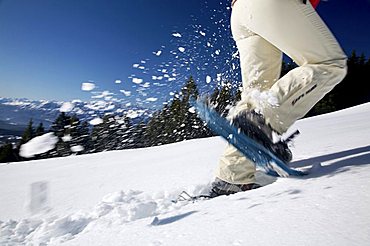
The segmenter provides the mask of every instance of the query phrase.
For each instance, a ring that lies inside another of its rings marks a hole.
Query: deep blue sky
[[[223,73],[229,69],[233,45],[228,27],[229,11],[226,7],[230,0],[211,0],[207,1],[195,0],[65,0],[0,0],[0,97],[21,97],[33,99],[62,100],[82,99],[87,101],[92,93],[81,91],[81,83],[90,80],[98,87],[95,91],[109,90],[117,98],[125,97],[119,90],[132,91],[129,101],[135,101],[137,91],[141,92],[141,97],[168,97],[168,93],[182,85],[186,76],[193,75],[206,81],[205,74],[210,74],[217,83],[215,73]],[[329,0],[321,3],[318,11],[342,45],[346,53],[350,54],[353,49],[370,56],[370,0]],[[151,80],[153,76],[164,75],[162,69],[167,69],[166,73],[173,79],[171,82]],[[150,87],[140,86],[132,83],[132,77],[141,78],[150,83]],[[173,33],[181,33],[181,38],[173,37]],[[162,50],[161,56],[157,56],[152,53]],[[134,68],[132,64],[139,64],[143,69]],[[186,52],[179,52],[178,47],[184,47]],[[122,80],[122,84],[114,84],[116,79]],[[200,69],[204,74],[199,75]]]

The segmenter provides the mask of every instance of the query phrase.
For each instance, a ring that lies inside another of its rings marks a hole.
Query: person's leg
[[[252,89],[257,89],[262,91],[269,90],[274,83],[279,79],[281,71],[282,57],[282,52],[261,37],[253,33],[251,36],[240,39],[236,39],[236,42],[240,57],[241,70],[243,86],[243,92],[242,96],[244,96]],[[240,34],[236,31],[239,31],[237,27],[233,27],[234,38],[237,38]]]
[[[241,68],[243,85],[242,100],[238,103],[233,112],[238,112],[248,110],[248,102],[246,102],[249,93],[254,90],[263,91],[268,91],[271,87],[279,78],[281,70],[282,52],[258,35],[239,25],[238,19],[240,14],[244,14],[235,9],[232,14],[231,21],[232,33],[237,45],[240,57]],[[216,172],[216,177],[227,182],[234,184],[251,184],[256,182],[254,174],[255,172],[255,165],[241,153],[231,145],[228,145],[220,159],[218,168]],[[234,118],[230,114],[229,117]]]
[[[274,99],[270,94],[270,90],[279,78],[281,73],[282,57],[282,52],[263,38],[256,34],[250,31],[248,31],[249,36],[243,35],[244,29],[233,22],[232,23],[233,36],[236,42],[240,57],[243,90],[242,90],[241,99],[234,108],[230,111],[229,118],[232,119],[240,113],[252,109],[253,105],[250,105],[251,98],[257,100],[261,99],[266,100],[266,103],[274,104]]]
[[[221,180],[225,181],[232,184],[251,184],[256,183],[255,174],[256,169],[254,163],[247,159],[244,155],[231,145],[228,145],[226,149],[222,155],[219,161],[218,167],[216,170],[216,177]]]
[[[276,132],[283,133],[298,119],[302,117],[327,93],[344,78],[346,71],[346,57],[339,45],[329,30],[311,6],[303,4],[300,0],[287,0],[283,1],[269,0],[238,0],[234,6],[232,16],[232,30],[239,49],[242,69],[243,85],[243,95],[234,112],[234,116],[239,113],[248,110],[257,109],[263,113],[267,121]],[[254,174],[255,170],[254,164],[233,147],[229,145],[220,160],[216,176],[222,180],[235,184],[246,184],[255,182]],[[279,80],[272,78],[276,76],[279,65],[277,57],[281,57],[280,50],[292,58],[300,67],[293,70]],[[265,93],[265,100],[261,101],[261,96],[255,97],[254,88]],[[266,53],[270,53],[272,55],[267,58]],[[271,100],[271,94],[275,99]]]
[[[269,103],[253,96],[253,92],[248,94],[243,99],[244,103],[253,109],[259,109],[273,129],[280,133],[284,133],[296,120],[303,117],[311,108],[340,82],[346,74],[347,69],[346,62],[346,57],[335,38],[310,4],[304,4],[299,0],[286,0],[282,1],[270,0],[241,0],[236,2],[233,11],[239,13],[234,16],[234,21],[239,28],[258,35],[292,58],[299,66],[274,83],[268,93],[275,98],[274,103]],[[271,62],[266,59],[266,63]]]

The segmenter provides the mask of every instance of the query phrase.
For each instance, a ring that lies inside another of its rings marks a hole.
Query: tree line
[[[191,106],[191,101],[199,97],[199,91],[195,81],[191,76],[184,84],[181,90],[161,109],[154,113],[150,119],[135,123],[125,116],[109,115],[104,116],[102,123],[91,127],[88,122],[82,121],[75,115],[69,115],[63,112],[57,117],[49,129],[45,129],[42,123],[34,128],[32,119],[25,130],[19,143],[14,147],[10,142],[0,146],[0,162],[8,162],[28,160],[19,155],[20,146],[33,138],[52,131],[58,137],[58,141],[54,149],[46,153],[35,156],[34,159],[69,156],[75,154],[85,154],[113,150],[117,150],[148,147],[162,145],[187,140],[212,136],[211,132],[199,118]],[[364,54],[358,55],[354,51],[348,59],[348,73],[344,80],[319,102],[306,116],[312,116],[346,108],[370,101],[370,93],[367,88],[368,76],[370,69],[370,61]],[[227,115],[228,109],[238,101],[241,93],[237,86],[232,86],[232,82],[226,82],[221,86],[217,88],[210,94],[206,96],[208,100],[220,114]],[[293,63],[283,63],[282,76],[295,67]]]

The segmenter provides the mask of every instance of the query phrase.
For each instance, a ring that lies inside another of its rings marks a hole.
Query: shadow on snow
[[[155,218],[151,224],[152,225],[157,226],[170,224],[176,222],[189,216],[195,213],[197,213],[197,211],[191,211],[186,213],[174,216],[168,217],[169,218],[160,219],[157,217],[155,217]]]
[[[369,146],[361,147],[353,149],[325,155],[314,157],[307,159],[292,162],[290,166],[296,168],[304,167],[312,165],[316,163],[333,162],[328,165],[323,166],[306,177],[307,178],[314,178],[328,175],[332,176],[338,173],[344,172],[348,171],[350,166],[355,166],[370,165],[370,144]],[[339,158],[341,160],[334,161]]]

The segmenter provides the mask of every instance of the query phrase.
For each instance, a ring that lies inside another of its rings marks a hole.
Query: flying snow
[[[107,99],[111,98],[112,94],[113,95],[115,94],[109,91],[102,91],[104,92],[99,92],[93,93],[96,95],[92,96],[92,98],[97,99],[99,99],[103,98]]]
[[[137,78],[132,78],[132,82],[136,84],[141,84],[143,81],[143,79]]]
[[[154,76],[153,74],[152,79],[153,80],[162,80],[163,78],[163,76]]]
[[[183,53],[183,51],[184,53],[186,49],[183,47],[179,47],[178,50]]]
[[[189,112],[194,114],[195,112],[196,114],[196,110],[195,107],[192,107],[188,109]]]
[[[217,81],[220,82],[221,82],[222,78],[222,74],[217,74]]]
[[[95,84],[91,82],[84,82],[83,84],[82,82],[81,90],[86,91],[91,91],[95,89]]]
[[[68,142],[72,140],[72,138],[70,134],[66,135],[62,137],[63,142]]]
[[[150,87],[150,83],[147,82],[142,85],[140,85],[144,88],[149,88]]]
[[[55,146],[58,141],[58,137],[55,136],[54,133],[46,133],[46,134],[36,137],[32,139],[28,142],[22,145],[20,151],[20,155],[25,158],[30,158],[35,156],[36,155],[44,153],[51,150],[55,148]]]
[[[162,51],[160,50],[153,53],[157,56],[160,56],[162,53]]]
[[[150,102],[154,102],[158,100],[158,98],[147,98],[146,101]]]
[[[172,36],[179,38],[180,38],[183,36],[179,33],[173,33]]]
[[[235,57],[231,56],[236,48],[231,39],[229,32],[230,28],[228,20],[228,11],[225,12],[225,6],[221,5],[222,11],[215,9],[204,9],[204,14],[209,16],[210,23],[199,23],[199,20],[195,19],[196,23],[192,23],[185,29],[175,29],[168,33],[171,43],[168,45],[161,45],[157,47],[150,52],[151,58],[140,58],[130,64],[135,71],[127,78],[133,88],[120,88],[120,94],[123,99],[118,99],[113,97],[108,98],[101,95],[106,100],[121,100],[124,105],[127,96],[139,95],[135,102],[139,104],[151,102],[145,98],[156,98],[161,89],[156,87],[172,86],[177,87],[175,89],[180,86],[177,82],[182,82],[186,76],[191,75],[201,82],[198,89],[208,91],[218,84],[211,83],[212,81],[219,82],[223,80],[241,81],[233,78],[240,76],[239,72],[234,72],[238,67],[234,61]],[[96,87],[91,81],[87,81],[83,86],[83,90],[92,90]],[[113,83],[120,84],[124,82],[117,78]],[[230,42],[231,46],[224,46],[226,40]],[[168,100],[168,98],[158,97],[158,101],[161,100]],[[154,83],[149,84],[145,82],[151,79]],[[216,77],[216,73],[222,74],[222,79],[220,75]],[[205,76],[212,73],[212,77]],[[163,81],[163,83],[155,83],[155,82]],[[149,86],[154,90],[148,90]],[[152,60],[158,59],[153,63]]]
[[[80,152],[84,150],[84,147],[80,145],[76,145],[78,146],[73,146],[70,148],[72,152],[76,152],[74,153]]]
[[[212,79],[211,76],[207,75],[206,78],[206,83],[211,83]]]
[[[124,95],[128,97],[131,96],[131,91],[121,90],[119,91],[124,94]]]
[[[90,121],[90,124],[94,126],[97,125],[104,123],[103,122],[103,120],[101,118],[97,117],[98,118],[94,118],[94,119]]]

